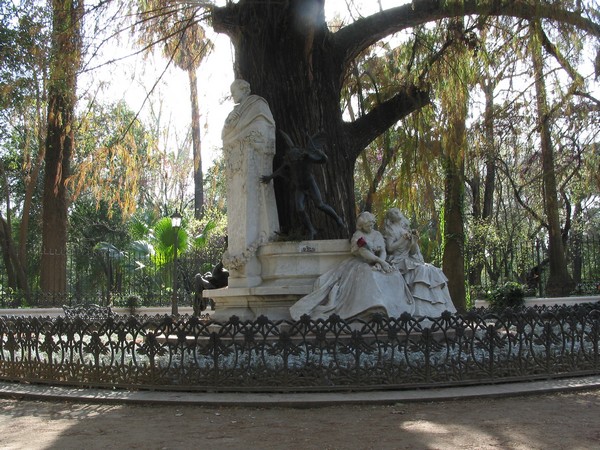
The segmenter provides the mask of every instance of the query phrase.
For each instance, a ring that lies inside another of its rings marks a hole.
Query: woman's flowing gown
[[[359,256],[355,256],[345,261],[337,267],[320,276],[315,282],[313,292],[302,298],[290,308],[291,317],[295,320],[299,320],[302,315],[307,314],[313,319],[325,319],[334,313],[344,319],[359,317],[367,318],[371,314],[378,312],[391,317],[399,317],[404,311],[414,315],[414,304],[412,296],[404,279],[398,271],[388,273],[378,270]],[[373,251],[377,251],[385,245],[382,235],[378,231],[373,231],[367,234],[358,230],[351,238],[351,250],[354,255],[358,254],[359,246],[358,241],[362,238],[361,242]]]
[[[403,274],[405,280],[415,300],[415,310],[414,314],[418,316],[439,317],[443,311],[454,313],[456,309],[452,302],[448,288],[448,279],[440,268],[424,262],[423,258],[417,244],[411,240],[404,237],[409,231],[402,225],[398,223],[386,223],[384,234],[388,251],[388,261]],[[391,243],[398,246],[395,250],[391,250]]]

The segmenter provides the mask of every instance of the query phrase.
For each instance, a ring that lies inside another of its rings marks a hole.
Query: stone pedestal
[[[235,315],[244,320],[253,320],[262,314],[273,320],[290,320],[289,307],[302,297],[312,291],[315,280],[322,274],[351,256],[349,240],[345,239],[339,240],[325,240],[290,242],[276,242],[264,244],[258,248],[257,255],[261,268],[261,282],[258,286],[246,287],[231,286],[221,289],[204,291],[204,297],[213,299],[216,305],[213,320],[224,321]]]

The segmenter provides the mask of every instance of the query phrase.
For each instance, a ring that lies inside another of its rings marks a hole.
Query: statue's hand
[[[230,127],[228,126],[232,126],[232,123],[238,120],[240,116],[239,112],[235,110],[234,110],[230,112],[225,121],[225,126]]]
[[[374,266],[375,270],[386,273],[390,273],[394,271],[394,268],[387,262],[382,260],[382,261],[377,262]]]
[[[381,265],[384,272],[386,273],[390,273],[394,271],[394,267],[392,265],[385,261],[383,261]]]
[[[270,182],[273,176],[261,176],[260,179],[261,182],[265,184],[271,183]]]

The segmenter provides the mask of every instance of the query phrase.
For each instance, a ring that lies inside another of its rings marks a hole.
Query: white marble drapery
[[[430,264],[425,263],[418,244],[418,237],[410,228],[410,224],[404,215],[395,207],[387,211],[384,223],[383,235],[386,243],[387,259],[404,277],[415,300],[415,315],[421,316],[438,317],[442,312],[447,311],[454,313],[456,309],[452,302],[448,288],[448,280],[442,270]]]
[[[381,233],[372,229],[374,218],[370,213],[362,213],[357,222],[358,229],[351,238],[351,251],[354,256],[343,262],[338,266],[326,272],[317,279],[313,287],[313,291],[296,302],[290,309],[290,315],[296,321],[305,314],[314,319],[326,319],[334,313],[343,319],[360,318],[367,318],[375,312],[392,317],[398,317],[404,313],[415,314],[414,301],[406,283],[399,271],[391,269],[385,262],[385,243]],[[371,223],[365,226],[368,219]]]
[[[250,85],[243,80],[237,80],[232,83],[231,91],[236,105],[227,118],[222,131],[223,148],[225,159],[227,187],[228,248],[223,258],[224,265],[230,272],[229,287],[251,287],[261,284],[261,268],[256,253],[259,246],[273,239],[279,228],[275,196],[272,184],[265,184],[260,181],[260,177],[273,171],[272,163],[275,152],[275,122],[266,100],[259,96],[250,94]]]

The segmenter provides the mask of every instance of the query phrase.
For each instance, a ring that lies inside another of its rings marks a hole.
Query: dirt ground
[[[221,407],[87,404],[0,399],[0,449],[295,449],[590,449],[600,449],[600,390],[505,398],[422,403],[401,403],[391,406],[336,406],[300,409],[283,408]]]

